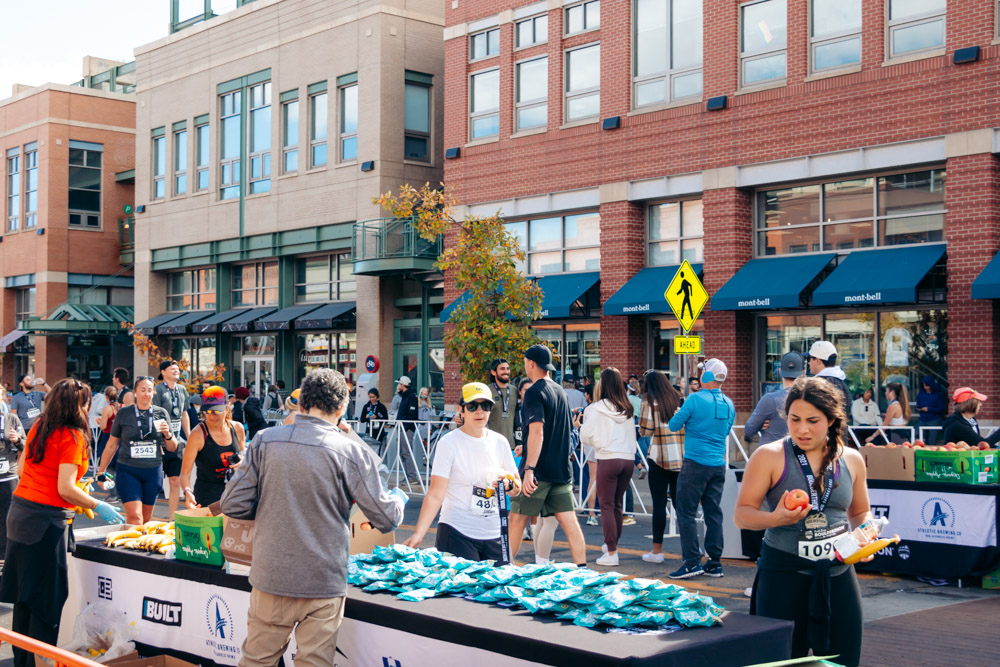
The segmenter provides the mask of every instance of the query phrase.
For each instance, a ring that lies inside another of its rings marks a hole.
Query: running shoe
[[[654,553],[650,552],[648,553],[644,553],[641,557],[643,561],[651,563],[660,564],[664,562],[664,557],[663,553]]]
[[[704,574],[711,577],[720,578],[724,576],[723,568],[720,562],[716,561],[708,561],[705,565],[703,569]]]
[[[684,579],[702,575],[705,573],[703,568],[700,563],[693,566],[683,565],[678,569],[668,575],[672,579]]]
[[[636,525],[637,521],[633,516],[627,515],[623,518],[623,526],[629,526]]]
[[[752,587],[747,587],[744,591],[744,595],[748,598],[752,598]]]
[[[641,480],[646,478],[647,474],[647,469],[645,468],[640,468],[639,479]]]
[[[591,526],[595,526],[599,525],[599,522],[596,516],[592,515],[586,520],[586,525]]]
[[[606,553],[600,557],[596,559],[595,563],[600,566],[615,567],[619,566],[619,559],[618,554],[610,555]]]

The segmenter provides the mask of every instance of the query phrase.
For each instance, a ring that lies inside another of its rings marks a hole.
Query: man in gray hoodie
[[[387,533],[402,523],[405,495],[397,489],[386,493],[378,473],[378,461],[370,448],[346,436],[337,426],[348,405],[349,390],[342,374],[330,369],[313,370],[302,383],[299,400],[300,412],[293,424],[270,428],[258,433],[247,450],[245,458],[221,499],[222,513],[236,519],[255,519],[253,566],[249,578],[252,588],[246,640],[242,648],[241,667],[274,667],[286,649],[294,629],[298,646],[297,663],[333,666],[338,629],[343,619],[350,536],[349,515],[355,502],[376,529]]]
[[[851,403],[853,399],[846,384],[846,375],[837,363],[837,349],[831,342],[822,340],[813,342],[808,353],[810,371],[815,377],[820,377],[829,382],[841,392],[845,416],[849,420],[851,416]],[[845,444],[847,443],[846,436],[846,420],[845,423]]]

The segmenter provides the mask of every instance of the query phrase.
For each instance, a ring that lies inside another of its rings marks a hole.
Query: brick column
[[[644,208],[626,201],[603,203],[600,208],[601,272],[601,305],[614,295],[622,286],[645,266],[646,251],[645,246],[646,238]],[[601,368],[616,367],[626,376],[631,373],[641,374],[646,366],[646,321],[644,316],[607,316],[601,315]]]
[[[752,205],[752,193],[734,188],[705,190],[703,197],[704,207],[704,284],[709,294],[713,295],[753,256]],[[753,315],[748,312],[721,311],[713,312],[707,306],[704,314],[706,325],[704,350],[707,357],[717,357],[726,362],[729,372],[723,391],[733,400],[738,412],[749,412],[753,407],[753,367],[757,352],[753,347]]]
[[[948,159],[947,164],[946,215],[948,313],[948,380],[952,388],[969,385],[991,397],[984,404],[980,415],[987,419],[1000,419],[1000,343],[996,337],[1000,325],[1000,309],[995,301],[971,299],[971,284],[1000,248],[1000,167],[995,157],[989,153]]]

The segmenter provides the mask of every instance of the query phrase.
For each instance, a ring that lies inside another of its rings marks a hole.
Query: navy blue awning
[[[246,309],[230,309],[215,314],[192,325],[192,332],[197,333],[214,333],[218,331],[220,325],[246,312]]]
[[[681,265],[648,267],[641,270],[604,303],[603,310],[604,315],[659,314],[672,312],[665,298],[666,289]],[[697,275],[701,276],[703,270],[702,263],[691,265]]]
[[[856,251],[849,254],[813,293],[813,304],[817,306],[852,305],[890,303],[914,303],[917,299],[917,287],[920,282],[944,255],[947,247],[943,244],[934,244]]]
[[[257,320],[254,324],[254,329],[258,331],[290,330],[293,321],[310,313],[325,305],[321,303],[314,304],[293,306],[282,309],[267,315]]]
[[[537,279],[537,283],[543,294],[541,306],[541,319],[563,319],[575,316],[588,316],[590,310],[599,304],[599,294],[595,288],[600,280],[600,272],[587,272],[546,276]],[[445,324],[459,304],[464,303],[469,299],[469,292],[464,292],[440,312],[440,321]]]
[[[165,324],[158,327],[158,334],[163,335],[173,335],[189,333],[188,326],[205,319],[214,314],[214,311],[206,311],[192,311],[172,320]]]
[[[256,321],[278,310],[277,306],[267,306],[258,308],[241,309],[240,314],[222,323],[221,328],[221,332],[244,332],[252,330]]]
[[[157,327],[158,327],[187,314],[186,312],[171,312],[158,315],[134,326],[135,330],[147,336],[155,335]]]
[[[330,329],[337,325],[343,326],[351,323],[353,319],[348,316],[353,315],[356,309],[356,301],[325,304],[317,310],[295,320],[294,329]]]
[[[991,260],[975,280],[971,287],[971,297],[974,299],[996,299],[1000,298],[1000,253]]]
[[[757,310],[784,308],[797,308],[803,305],[802,300],[803,292],[827,267],[836,255],[831,253],[815,255],[796,255],[755,259],[748,262],[711,298],[711,310],[716,311]]]

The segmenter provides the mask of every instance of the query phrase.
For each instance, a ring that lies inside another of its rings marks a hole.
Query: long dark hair
[[[826,470],[843,451],[841,432],[846,421],[841,394],[832,384],[819,377],[799,377],[789,390],[785,405],[785,414],[789,414],[791,405],[798,400],[803,400],[822,412],[828,421],[828,438],[826,443],[824,456],[819,470],[815,472],[814,489],[819,493],[822,489],[822,483]]]
[[[610,367],[605,369],[601,373],[599,391],[601,399],[606,400],[615,407],[617,412],[621,412],[630,418],[633,416],[633,408],[631,403],[628,399],[625,389],[625,385],[620,372],[617,368]]]
[[[33,463],[38,464],[43,461],[47,442],[59,428],[77,429],[88,443],[91,435],[87,420],[87,412],[91,398],[91,391],[89,386],[71,378],[58,381],[45,397],[45,408],[30,431],[27,446],[27,454]]]
[[[655,370],[648,373],[644,378],[645,392],[644,396],[651,409],[655,409],[661,423],[666,423],[680,406],[683,400],[679,392],[672,386],[664,373]]]

